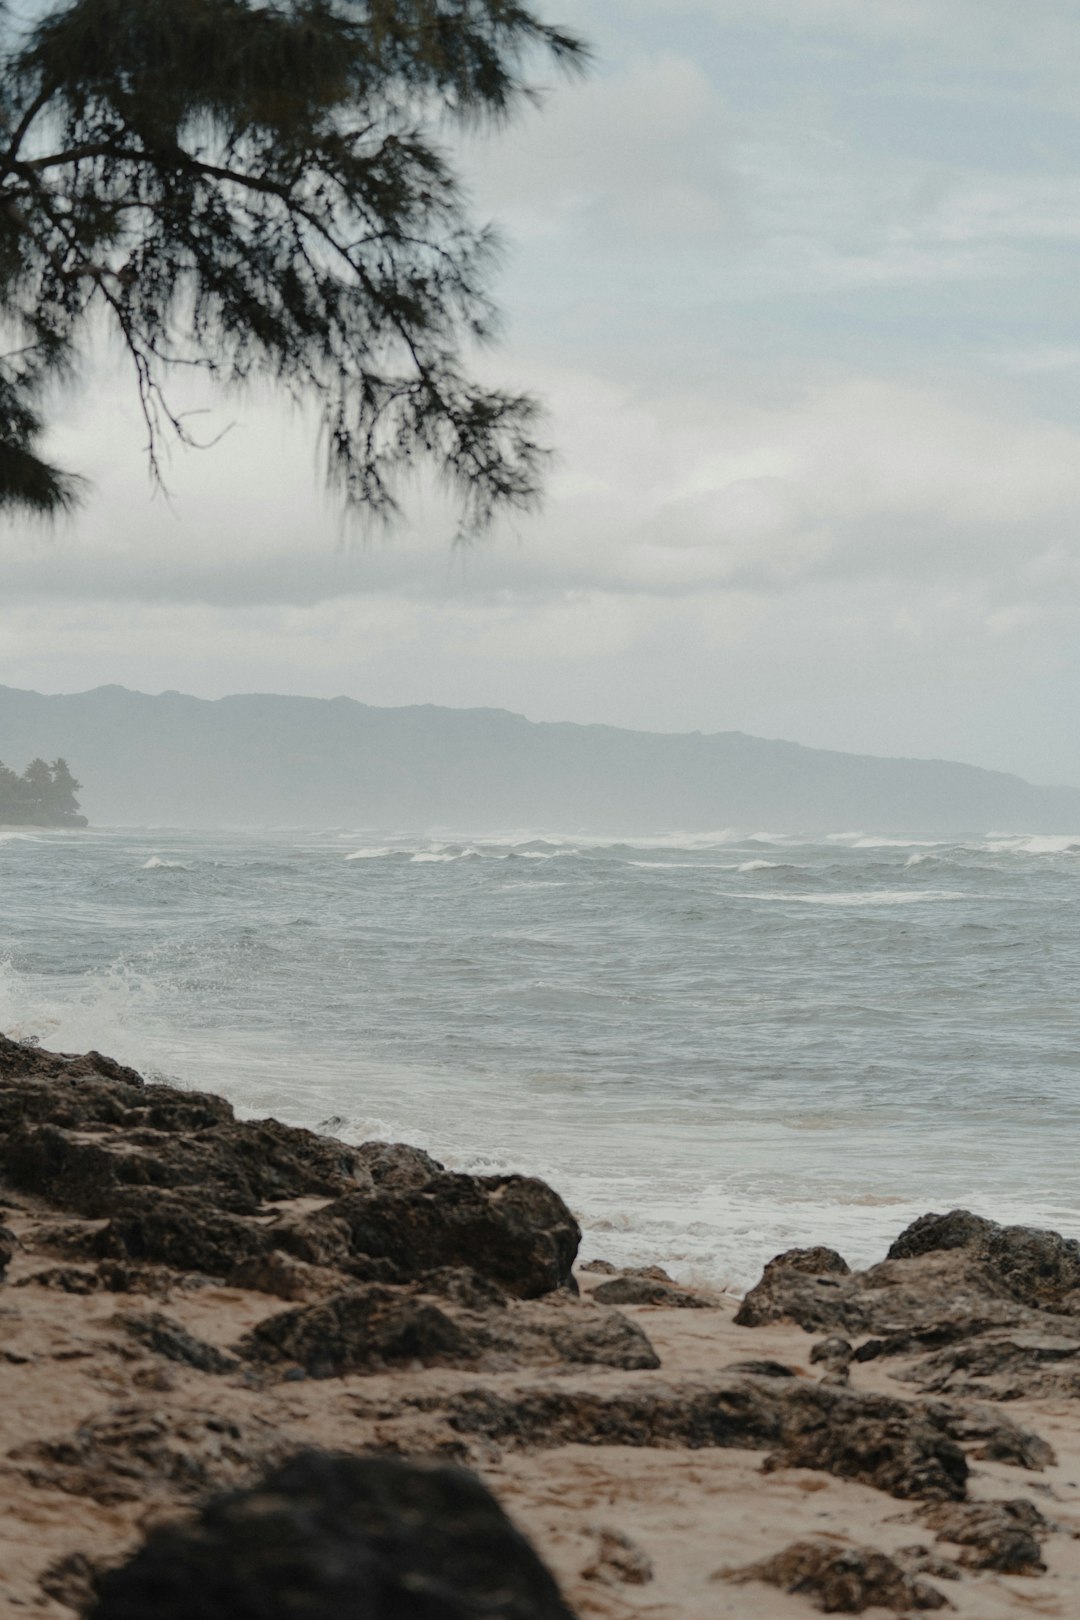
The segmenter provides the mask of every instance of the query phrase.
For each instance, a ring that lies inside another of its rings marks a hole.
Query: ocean
[[[959,1206],[1080,1236],[1080,838],[993,834],[964,844],[914,843],[847,832],[813,842],[762,832],[613,840],[521,832],[487,838],[398,836],[351,830],[208,832],[109,829],[67,832],[0,830],[0,1031],[62,1050],[102,1049],[153,1078],[224,1093],[244,1117],[266,1114],[356,1140],[378,1137],[419,1143],[455,1169],[538,1173],[560,1190],[582,1222],[584,1256],[667,1266],[677,1277],[747,1287],[773,1253],[796,1244],[832,1243],[854,1264],[870,1263],[917,1213]]]

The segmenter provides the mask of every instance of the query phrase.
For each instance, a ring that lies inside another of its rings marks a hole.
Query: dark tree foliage
[[[35,758],[21,776],[0,761],[0,823],[47,826],[86,826],[86,818],[80,815],[76,795],[81,785],[74,778],[65,760],[61,756],[50,765],[40,758]]]
[[[457,496],[466,525],[483,525],[497,509],[533,503],[543,461],[532,398],[483,387],[468,374],[464,349],[492,335],[495,314],[486,287],[497,243],[490,230],[473,226],[443,144],[456,126],[506,118],[531,94],[530,64],[548,58],[571,68],[585,60],[581,42],[510,0],[70,0],[21,32],[0,0],[0,289],[11,342],[0,364],[0,504],[48,514],[73,502],[78,484],[37,456],[43,387],[75,366],[98,311],[118,334],[134,368],[155,477],[166,435],[194,443],[186,421],[168,403],[164,385],[179,367],[199,367],[231,385],[265,377],[321,411],[329,474],[350,505],[391,516],[401,475],[420,461],[431,463]]]

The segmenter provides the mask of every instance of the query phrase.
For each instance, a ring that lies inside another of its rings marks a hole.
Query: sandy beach
[[[66,1060],[3,1041],[0,1060],[7,1265],[0,1321],[3,1438],[0,1471],[0,1602],[6,1612],[65,1618],[92,1610],[95,1579],[130,1556],[153,1526],[193,1515],[206,1495],[246,1485],[307,1446],[464,1464],[484,1480],[557,1578],[568,1606],[580,1616],[768,1619],[817,1613],[828,1597],[807,1578],[792,1592],[791,1560],[769,1581],[766,1562],[805,1542],[819,1564],[839,1554],[863,1568],[867,1548],[888,1555],[900,1586],[878,1613],[946,1606],[977,1619],[1080,1613],[1080,1375],[1080,1317],[1073,1314],[1080,1261],[1068,1244],[985,1223],[927,1226],[907,1242],[912,1252],[854,1277],[825,1249],[792,1254],[744,1301],[640,1273],[576,1269],[579,1291],[536,1283],[541,1244],[528,1239],[531,1299],[485,1273],[485,1262],[416,1271],[370,1253],[348,1273],[261,1243],[256,1269],[223,1275],[153,1254],[155,1226],[144,1211],[138,1255],[131,1196],[148,1193],[159,1208],[203,1208],[205,1230],[292,1233],[326,1232],[343,1196],[308,1192],[264,1202],[248,1217],[216,1211],[206,1183],[167,1186],[171,1153],[211,1144],[240,1158],[258,1127],[229,1123],[227,1105],[215,1104],[216,1123],[192,1127],[199,1094],[138,1087],[136,1077],[96,1056]],[[443,1198],[524,1198],[517,1185],[456,1187],[481,1178],[430,1179],[409,1149],[374,1149],[365,1161],[378,1179],[345,1196],[373,1210],[414,1208],[440,1186]],[[328,1176],[318,1138],[276,1127],[281,1153],[311,1154],[307,1175]],[[169,1109],[188,1111],[183,1141],[170,1126]],[[979,1504],[1028,1503],[986,1516]],[[134,1098],[143,1117],[122,1117]]]

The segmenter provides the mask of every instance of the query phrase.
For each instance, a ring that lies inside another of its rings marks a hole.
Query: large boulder
[[[886,1260],[861,1272],[810,1270],[782,1255],[767,1264],[761,1279],[746,1295],[734,1320],[748,1328],[784,1320],[795,1322],[809,1332],[872,1337],[855,1349],[856,1360],[935,1349],[984,1335],[1018,1330],[1080,1341],[1080,1245],[1055,1233],[1017,1226],[1005,1227],[962,1212],[922,1218],[897,1240]]]
[[[468,1266],[516,1297],[533,1298],[573,1283],[572,1268],[581,1238],[579,1226],[561,1197],[542,1181],[519,1175],[481,1177],[442,1172],[419,1186],[377,1187],[373,1194],[347,1194],[321,1212],[324,1219],[345,1222],[354,1254],[389,1259],[405,1277],[439,1268]]]
[[[264,1318],[242,1339],[236,1351],[247,1360],[268,1369],[298,1367],[313,1378],[377,1371],[394,1364],[482,1366],[497,1370],[531,1364],[587,1364],[634,1369],[656,1369],[660,1361],[643,1331],[618,1312],[569,1297],[561,1310],[558,1302],[507,1302],[468,1272],[431,1272],[410,1288],[356,1285],[318,1301]]]
[[[893,1241],[887,1253],[887,1259],[911,1259],[927,1253],[950,1249],[971,1247],[995,1228],[995,1222],[963,1209],[954,1209],[943,1216],[932,1211],[917,1218]]]
[[[458,1468],[421,1466],[386,1457],[346,1457],[306,1451],[254,1488],[209,1502],[196,1521],[152,1530],[144,1546],[123,1566],[103,1576],[90,1620],[232,1620],[242,1615],[275,1620],[478,1620],[574,1620],[549,1572],[481,1481]]]
[[[891,1244],[888,1259],[910,1259],[929,1253],[958,1249],[967,1252],[971,1273],[981,1273],[985,1286],[1035,1308],[1066,1314],[1080,1314],[1080,1242],[1049,1230],[1016,1225],[1004,1225],[961,1208],[942,1215],[931,1213],[918,1218]]]

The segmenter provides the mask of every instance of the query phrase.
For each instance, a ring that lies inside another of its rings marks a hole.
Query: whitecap
[[[191,866],[185,862],[173,860],[166,860],[153,856],[143,863],[142,870],[177,870],[192,871]]]
[[[1017,835],[1011,836],[991,834],[987,840],[987,847],[996,853],[1055,854],[1071,854],[1080,853],[1080,835]]]
[[[851,831],[825,835],[824,843],[841,844],[853,849],[924,848],[932,848],[940,846],[941,840],[890,837],[868,834],[862,831]]]
[[[738,868],[739,873],[752,873],[758,871],[780,869],[784,864],[761,859],[741,863]]]
[[[723,871],[736,870],[737,863],[725,862],[696,861],[692,862],[631,860],[625,864],[633,868],[665,871],[684,870]]]
[[[447,863],[469,858],[479,857],[479,851],[472,847],[462,850],[454,851],[440,850],[420,851],[412,855],[410,859],[410,863]]]
[[[890,891],[882,890],[810,894],[780,893],[745,894],[732,897],[771,903],[788,902],[829,906],[891,906],[929,902],[953,902],[967,898],[962,891],[937,890],[911,891]]]

